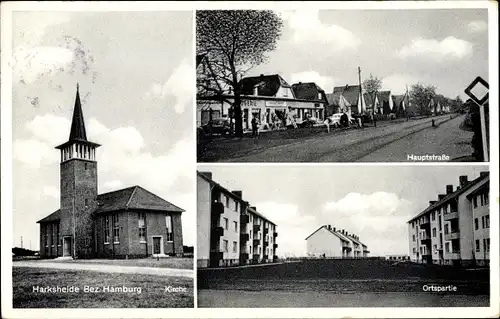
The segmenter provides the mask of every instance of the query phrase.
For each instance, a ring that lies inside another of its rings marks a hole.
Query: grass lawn
[[[193,280],[185,278],[130,274],[108,273],[31,268],[21,268],[13,267],[13,308],[167,308],[194,307],[193,290]],[[81,291],[70,293],[51,293],[33,292],[33,286],[44,287],[48,286],[71,287],[78,287]],[[102,292],[104,286],[135,288],[136,292]],[[84,292],[84,286],[93,287],[100,287],[101,292]],[[169,287],[181,287],[186,291],[174,292],[167,292],[164,288]],[[140,287],[141,293],[137,291]]]
[[[159,258],[159,261],[155,258],[129,259],[88,259],[66,260],[62,260],[57,262],[68,263],[78,263],[101,264],[109,265],[130,266],[157,267],[162,268],[192,269],[193,269],[193,258],[168,257],[170,258]]]

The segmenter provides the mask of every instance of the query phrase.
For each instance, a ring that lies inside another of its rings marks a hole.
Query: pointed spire
[[[79,93],[79,85],[77,82],[77,89],[74,109],[69,139],[69,141],[78,140],[83,141],[87,141],[85,126],[84,120]]]

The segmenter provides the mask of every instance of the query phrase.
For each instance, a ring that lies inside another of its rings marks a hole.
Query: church
[[[100,145],[87,139],[84,119],[77,84],[77,90],[69,138],[68,141],[56,147],[60,152],[60,208],[56,211],[37,222],[40,226],[40,258],[53,258],[64,257],[77,259],[100,258],[132,258],[174,256],[183,256],[183,242],[181,216],[184,210],[139,186],[134,186],[98,195],[98,176],[96,150]]]

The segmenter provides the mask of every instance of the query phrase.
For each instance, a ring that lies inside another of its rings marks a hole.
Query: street
[[[408,162],[408,155],[420,156],[425,155],[447,155],[450,161],[470,158],[472,151],[470,144],[472,133],[458,128],[464,116],[455,116],[451,120],[449,114],[431,118],[427,118],[396,122],[387,121],[378,123],[377,127],[367,126],[361,129],[344,130],[331,133],[321,132],[314,135],[301,138],[277,140],[268,140],[263,136],[256,140],[253,145],[248,146],[237,140],[229,141],[215,141],[211,143],[221,143],[216,151],[219,155],[216,161],[227,162]],[[234,152],[223,144],[242,143],[238,149],[234,144]],[[432,127],[431,122],[433,118],[437,127]]]

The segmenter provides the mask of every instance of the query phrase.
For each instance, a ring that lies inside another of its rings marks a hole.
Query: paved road
[[[242,307],[246,308],[257,307],[288,307],[292,308],[309,307],[489,307],[489,296],[485,295],[468,295],[414,292],[406,293],[384,292],[382,293],[370,292],[341,293],[329,291],[314,292],[262,291],[220,290],[198,290],[198,307],[216,307],[223,308]]]
[[[143,274],[150,275],[194,278],[194,271],[186,269],[165,268],[149,267],[124,266],[114,265],[92,264],[80,263],[71,263],[36,261],[13,261],[13,267],[45,268],[73,270],[95,271],[99,272],[114,273]]]
[[[458,126],[463,119],[462,115],[451,120],[449,115],[433,117],[439,127],[432,128],[430,118],[409,121],[393,124],[354,130],[348,130],[332,135],[325,135],[284,145],[280,145],[263,150],[256,151],[244,156],[225,160],[227,162],[355,162],[359,161],[404,162],[408,161],[407,154],[449,155],[452,159],[456,157],[468,156],[472,153],[465,143],[472,137],[470,133],[459,129]]]

